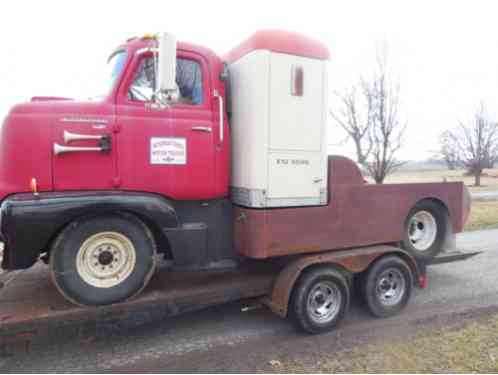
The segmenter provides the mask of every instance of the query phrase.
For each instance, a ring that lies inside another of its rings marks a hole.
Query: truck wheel
[[[294,289],[292,301],[292,311],[295,320],[299,327],[309,333],[316,334],[332,330],[343,318],[349,306],[350,296],[350,291],[345,277],[337,271],[328,267],[320,267],[304,274]]]
[[[411,269],[406,262],[397,256],[388,256],[376,262],[367,272],[363,280],[364,284],[362,290],[364,299],[369,310],[374,316],[382,318],[393,316],[400,312],[407,304],[411,295],[413,284],[413,277]]]
[[[446,230],[448,217],[445,211],[438,205],[430,201],[422,201],[415,206],[410,212],[406,221],[404,231],[404,235],[402,243],[403,248],[411,253],[417,260],[425,262],[429,261],[436,257],[440,252],[446,235]]]
[[[53,281],[61,293],[70,301],[78,305],[89,306],[102,306],[121,302],[133,297],[141,292],[148,283],[155,269],[155,243],[149,230],[143,223],[131,217],[113,215],[78,221],[73,222],[61,233],[55,242],[50,255],[50,267]]]

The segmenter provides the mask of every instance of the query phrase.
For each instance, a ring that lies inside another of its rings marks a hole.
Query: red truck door
[[[58,191],[77,190],[107,190],[113,188],[115,177],[116,143],[113,132],[114,118],[112,111],[112,106],[104,104],[88,103],[88,108],[79,109],[86,115],[76,116],[64,116],[57,119],[53,127],[53,154],[52,161],[54,190]]]
[[[210,85],[207,64],[198,54],[179,51],[177,73],[177,80],[180,92],[180,102],[167,108],[160,109],[153,105],[152,97],[154,74],[154,61],[151,53],[146,52],[135,56],[119,91],[117,101],[117,123],[119,130],[119,159],[118,168],[123,188],[131,190],[155,192],[174,199],[187,200],[211,199],[214,194],[215,168],[215,151],[213,115],[210,98]]]

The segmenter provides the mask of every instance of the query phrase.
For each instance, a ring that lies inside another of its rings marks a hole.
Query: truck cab
[[[178,43],[177,80],[180,98],[176,104],[162,108],[155,107],[153,98],[155,79],[153,51],[155,44],[152,38],[136,38],[119,47],[109,58],[110,77],[109,92],[96,100],[85,102],[37,98],[35,102],[19,105],[12,110],[2,129],[2,160],[12,159],[14,152],[18,158],[18,146],[22,143],[25,150],[18,163],[0,166],[0,191],[3,198],[12,193],[29,192],[31,181],[35,180],[38,191],[122,190],[152,192],[174,200],[206,200],[226,197],[228,192],[230,139],[227,119],[220,119],[220,105],[225,101],[224,84],[220,78],[223,68],[222,60],[208,49],[185,43]]]

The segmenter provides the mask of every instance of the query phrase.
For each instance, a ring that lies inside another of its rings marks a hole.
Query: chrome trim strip
[[[108,122],[109,121],[105,119],[85,118],[63,118],[59,121],[63,122],[68,123],[90,123],[103,124],[107,124]]]

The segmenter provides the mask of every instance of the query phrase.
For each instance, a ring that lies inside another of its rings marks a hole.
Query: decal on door
[[[151,138],[150,149],[150,163],[153,165],[187,165],[187,144],[185,138],[155,138]]]

